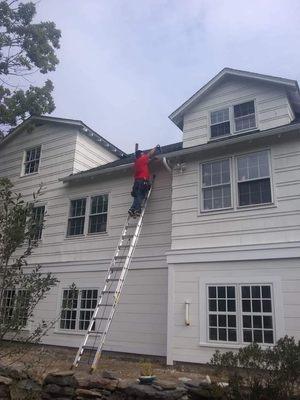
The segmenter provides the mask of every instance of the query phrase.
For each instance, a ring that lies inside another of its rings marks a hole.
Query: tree
[[[59,48],[59,43],[61,32],[56,27],[54,23],[49,21],[45,22],[34,23],[33,19],[36,13],[36,7],[33,2],[23,3],[16,0],[5,0],[0,2],[0,136],[8,132],[19,123],[31,115],[39,115],[53,112],[55,105],[51,94],[53,90],[53,85],[51,80],[47,80],[42,87],[34,86],[30,84],[28,88],[29,77],[36,73],[45,74],[54,70],[59,62],[54,50]],[[25,85],[26,89],[20,88],[20,80]]]
[[[43,218],[38,220],[34,212],[34,208],[38,199],[41,189],[34,194],[32,202],[25,202],[21,194],[13,192],[13,186],[9,180],[5,178],[0,178],[0,349],[3,344],[3,340],[8,338],[11,340],[19,339],[31,343],[37,343],[47,330],[47,324],[43,321],[35,327],[31,333],[25,339],[22,335],[23,329],[32,318],[37,305],[59,281],[50,273],[43,274],[39,265],[33,267],[28,265],[27,260],[39,243],[39,237],[38,233],[42,227],[44,222]]]

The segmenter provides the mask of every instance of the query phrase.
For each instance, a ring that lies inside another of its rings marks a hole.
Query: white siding
[[[99,144],[96,144],[94,140],[91,139],[82,133],[78,132],[76,139],[75,153],[74,160],[74,166],[73,173],[86,170],[92,168],[105,164],[118,159],[118,157],[107,150]]]
[[[283,329],[285,333],[298,339],[300,338],[300,259],[286,259],[284,260],[264,260],[211,263],[185,264],[171,266],[174,282],[174,312],[170,319],[173,322],[169,328],[172,333],[169,358],[178,361],[205,363],[209,361],[214,352],[218,347],[213,344],[207,347],[200,345],[200,315],[202,311],[200,304],[199,281],[204,279],[208,281],[211,279],[217,279],[221,284],[223,278],[227,283],[230,279],[234,280],[253,279],[258,282],[260,277],[269,277],[270,281],[275,277],[281,279],[283,306],[283,326],[276,329]],[[184,304],[187,299],[191,301],[190,310],[190,326],[185,326],[185,306]],[[280,309],[275,309],[275,315],[280,312]],[[230,346],[224,348],[224,350],[230,350]]]
[[[239,103],[254,100],[257,113],[256,117],[258,130],[264,130],[288,124],[295,118],[291,108],[286,92],[283,88],[268,84],[257,83],[255,80],[249,80],[237,78],[230,78],[223,82],[213,89],[205,96],[184,115],[183,128],[183,147],[189,147],[203,144],[210,140],[210,112]]]
[[[172,202],[172,249],[197,249],[214,248],[228,246],[249,246],[259,244],[294,242],[299,241],[300,235],[300,182],[299,178],[300,166],[300,140],[293,139],[274,143],[270,146],[273,177],[274,204],[270,206],[257,206],[236,210],[200,213],[199,208],[200,199],[199,192],[199,185],[200,175],[199,170],[200,160],[191,161],[186,163],[186,170],[182,173],[174,171]],[[260,148],[256,146],[247,145],[242,152],[258,151]],[[231,156],[232,154],[223,152],[221,157]]]

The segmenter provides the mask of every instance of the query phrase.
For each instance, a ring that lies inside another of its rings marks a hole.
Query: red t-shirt
[[[136,179],[140,179],[149,180],[150,178],[150,174],[148,165],[149,161],[149,157],[147,154],[143,154],[145,155],[141,155],[138,159],[135,160],[134,169],[134,178]]]

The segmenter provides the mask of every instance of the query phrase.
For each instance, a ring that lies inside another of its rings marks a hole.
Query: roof
[[[261,74],[245,71],[229,68],[224,68],[213,78],[201,88],[178,108],[172,113],[171,113],[169,117],[173,123],[177,125],[181,129],[183,129],[183,116],[186,112],[189,109],[197,103],[198,103],[200,99],[219,84],[223,80],[229,77],[238,77],[248,79],[254,79],[263,82],[278,85],[284,86],[287,90],[291,101],[293,105],[296,112],[300,112],[300,93],[298,83],[296,80],[294,80],[268,75]]]
[[[104,147],[108,151],[119,157],[123,157],[127,154],[121,150],[108,141],[96,132],[90,128],[84,123],[80,120],[75,120],[71,119],[54,117],[44,116],[32,116],[28,118],[7,135],[4,138],[0,143],[0,147],[7,142],[21,131],[26,127],[32,124],[36,126],[42,125],[46,123],[59,124],[74,126],[78,127],[81,133],[89,137],[90,139]]]
[[[226,137],[215,139],[203,144],[191,147],[183,148],[182,142],[172,144],[162,147],[162,152],[158,156],[158,158],[164,158],[168,160],[176,159],[179,160],[195,155],[207,154],[221,148],[224,150],[232,146],[244,143],[256,141],[256,142],[269,140],[269,138],[280,137],[283,135],[295,134],[299,135],[300,127],[300,117],[298,114],[292,123],[286,125],[277,127],[262,131],[248,132],[233,135]],[[65,178],[59,179],[64,182],[77,181],[86,178],[94,177],[106,174],[115,173],[132,167],[134,160],[134,154],[130,154],[119,160],[91,169],[64,177]]]
[[[128,168],[132,166],[134,162],[135,158],[135,153],[130,153],[132,154],[125,155],[123,158],[94,168],[74,174],[72,174],[62,179],[63,182],[84,178],[90,176],[101,174],[101,172],[109,172],[114,171],[125,168],[127,166]],[[182,149],[182,142],[177,142],[169,145],[161,146],[161,155],[167,154],[171,152],[175,152]],[[146,152],[150,150],[145,150]]]

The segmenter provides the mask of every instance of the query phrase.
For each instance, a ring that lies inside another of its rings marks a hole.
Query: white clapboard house
[[[182,142],[164,146],[158,160],[151,165],[156,174],[155,186],[145,215],[143,227],[121,298],[104,349],[109,351],[164,356],[170,365],[175,361],[203,363],[209,360],[216,349],[235,349],[255,341],[267,347],[286,334],[300,338],[300,94],[297,81],[255,73],[225,68],[169,116],[183,134]],[[42,181],[47,187],[38,204],[37,215],[46,214],[46,223],[40,235],[40,245],[29,260],[32,265],[39,263],[58,277],[60,283],[38,307],[35,314],[36,321],[61,317],[43,342],[53,345],[79,347],[103,284],[104,277],[117,243],[131,202],[132,168],[133,159],[80,121],[54,117],[30,117],[0,142],[0,175],[10,178],[16,189],[29,199]],[[68,289],[73,281],[80,290],[71,310],[62,313],[63,299],[68,297]]]

